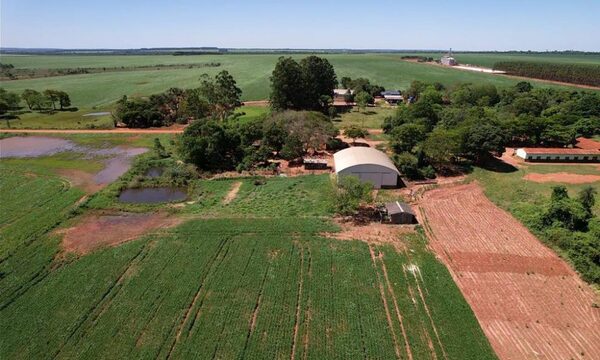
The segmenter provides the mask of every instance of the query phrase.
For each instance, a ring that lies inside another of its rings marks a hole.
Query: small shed
[[[413,224],[417,223],[415,214],[411,207],[407,204],[399,201],[391,202],[385,204],[386,211],[390,222],[394,224]]]
[[[391,160],[386,154],[376,149],[369,147],[350,147],[334,154],[335,171],[338,177],[345,176],[356,176],[363,182],[368,182],[372,183],[375,189],[386,188],[393,188],[398,187],[400,180],[400,173]]]

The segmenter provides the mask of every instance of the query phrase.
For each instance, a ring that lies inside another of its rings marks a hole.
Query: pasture
[[[473,314],[445,267],[427,250],[425,237],[419,231],[402,234],[390,244],[329,238],[340,229],[331,219],[327,175],[269,179],[256,183],[254,179],[198,180],[191,185],[189,202],[180,207],[159,204],[152,210],[165,212],[184,221],[180,226],[152,231],[141,238],[112,247],[103,247],[85,255],[67,252],[61,242],[62,232],[96,211],[111,213],[120,208],[111,198],[111,186],[82,201],[83,192],[56,175],[57,167],[66,165],[56,161],[46,168],[33,159],[5,160],[0,161],[0,218],[2,242],[0,262],[0,328],[5,329],[0,347],[1,358],[106,358],[126,356],[141,358],[335,358],[492,359],[496,357]],[[88,134],[69,138],[87,146],[126,143],[127,139]],[[234,197],[225,205],[224,200],[238,181],[242,183]],[[145,140],[135,139],[140,144],[151,142],[151,137]],[[64,154],[60,160],[65,163],[70,158]]]

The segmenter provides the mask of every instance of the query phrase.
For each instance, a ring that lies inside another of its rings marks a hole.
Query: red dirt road
[[[553,182],[573,184],[580,184],[591,183],[600,181],[600,175],[585,175],[575,174],[563,172],[557,173],[546,173],[548,174],[530,173],[525,175],[524,179],[535,182],[544,183],[549,182]]]
[[[489,340],[500,359],[598,359],[600,352],[600,309],[592,305],[600,303],[600,297],[561,259],[552,251],[546,247],[521,224],[509,214],[497,207],[487,199],[478,184],[466,184],[437,189],[426,192],[420,206],[420,215],[430,239],[430,245],[446,265],[470,305]]]

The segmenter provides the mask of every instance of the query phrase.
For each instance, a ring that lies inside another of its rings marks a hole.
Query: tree
[[[33,110],[34,106],[39,105],[39,99],[42,95],[41,93],[35,90],[31,89],[25,89],[21,95],[21,97],[25,102],[30,110]]]
[[[365,91],[359,91],[355,96],[355,101],[359,110],[364,110],[367,106],[367,105],[373,101],[373,97],[368,93]]]
[[[60,91],[56,90],[49,89],[45,90],[44,90],[43,94],[46,99],[51,103],[53,110],[56,110],[56,103],[60,101]]]
[[[505,151],[506,140],[504,132],[501,128],[490,124],[477,124],[468,128],[464,145],[464,152],[475,157],[476,161],[479,162],[484,158],[489,157],[490,152],[498,157]]]
[[[333,189],[334,205],[335,203],[336,212],[341,215],[351,215],[355,213],[362,203],[367,203],[372,201],[372,194],[373,184],[368,182],[364,183],[359,180],[356,176],[341,176],[334,180]]]
[[[340,81],[342,88],[346,89],[350,89],[352,86],[352,79],[349,77],[342,77]]]
[[[19,107],[20,100],[20,96],[16,93],[8,91],[3,88],[0,88],[0,99],[4,104],[5,109],[6,107],[6,111],[15,109]]]
[[[597,194],[597,190],[591,186],[587,186],[580,190],[578,195],[578,199],[588,214],[590,218],[593,214],[593,208],[595,204],[595,195]]]
[[[223,70],[216,75],[214,79],[211,79],[206,73],[201,78],[201,84],[199,88],[199,93],[205,97],[210,107],[213,117],[223,120],[230,116],[236,108],[241,106],[241,97],[242,91],[237,86],[235,79],[225,70]]]
[[[550,203],[548,207],[545,211],[542,217],[545,226],[558,226],[563,227],[572,231],[582,230],[586,227],[589,214],[581,203],[574,199],[569,198],[566,187],[561,185],[553,188]]]
[[[306,102],[304,98],[305,90],[304,74],[302,68],[295,60],[290,57],[280,57],[271,76],[271,90],[270,99],[271,107],[275,110],[284,110],[288,109],[297,110],[301,110]]]
[[[368,137],[369,133],[366,129],[356,126],[351,126],[344,129],[344,135],[352,139],[354,145],[356,139],[359,138],[363,138]]]
[[[228,129],[224,123],[208,119],[205,121],[197,121],[192,123],[185,129],[178,146],[179,153],[186,162],[191,163],[203,170],[225,170],[232,169],[244,155],[239,146],[239,137]]]
[[[412,151],[413,147],[425,139],[427,134],[425,130],[424,126],[418,124],[412,123],[407,123],[399,126],[393,129],[390,134],[390,144],[395,153],[408,152]]]
[[[518,83],[514,86],[518,93],[526,93],[530,92],[533,88],[533,87],[531,84],[531,83],[524,81]]]
[[[563,185],[558,185],[560,186],[555,186],[552,188],[551,201],[552,202],[556,202],[570,198],[569,197],[567,188]]]
[[[304,93],[305,103],[302,108],[309,110],[319,110],[323,112],[327,109],[327,105],[321,97],[326,96],[330,97],[337,84],[337,78],[333,67],[326,59],[315,56],[310,56],[300,60],[300,66],[302,70],[304,85]]]
[[[450,162],[460,153],[461,147],[461,134],[455,130],[448,130],[439,128],[431,132],[423,144],[423,150],[428,159],[435,164],[441,164]]]
[[[66,92],[62,91],[58,91],[58,99],[61,111],[62,109],[63,111],[65,107],[67,107],[71,106],[71,101],[69,96]]]

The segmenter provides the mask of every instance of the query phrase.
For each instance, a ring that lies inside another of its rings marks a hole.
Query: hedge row
[[[495,62],[494,69],[505,71],[509,74],[547,80],[594,86],[600,87],[600,65],[590,64],[570,64],[550,63],[536,62],[514,61]]]

